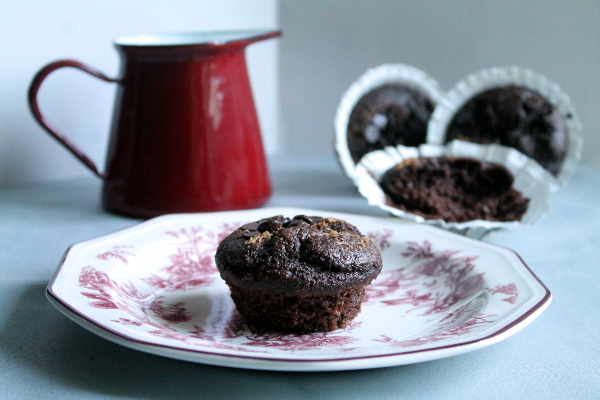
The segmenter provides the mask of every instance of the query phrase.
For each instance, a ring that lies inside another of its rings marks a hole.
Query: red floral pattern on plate
[[[352,321],[345,329],[333,332],[327,332],[299,335],[293,335],[269,332],[259,333],[244,336],[251,341],[244,343],[245,345],[269,348],[274,348],[291,351],[330,347],[337,348],[344,347],[353,343],[359,339],[354,337],[341,335],[340,333],[348,333],[360,326],[361,322]]]
[[[233,224],[225,224],[217,231],[208,230],[201,226],[193,227],[188,229],[183,228],[178,231],[169,231],[165,234],[182,240],[178,245],[175,253],[169,256],[170,264],[160,270],[167,276],[161,276],[154,274],[143,280],[155,288],[170,290],[184,290],[206,285],[213,282],[217,271],[214,261],[214,255],[219,243],[238,226]]]
[[[414,307],[409,312],[415,309],[422,309],[424,315],[442,312],[446,310],[457,302],[471,296],[481,289],[484,283],[483,274],[471,274],[475,266],[474,262],[477,257],[457,257],[458,251],[434,251],[430,242],[426,241],[420,245],[414,242],[409,242],[406,250],[401,255],[411,262],[404,267],[387,273],[382,273],[383,277],[375,281],[366,291],[366,302],[376,300],[388,306],[401,305],[410,305]],[[395,296],[394,295],[402,289],[407,289]]]
[[[501,300],[507,302],[511,304],[515,304],[518,296],[518,291],[517,287],[513,282],[507,285],[503,285],[499,284],[493,289],[488,289],[491,294],[496,294],[498,293],[511,295]]]
[[[110,258],[114,258],[119,260],[125,264],[129,264],[129,256],[135,257],[135,254],[128,249],[132,249],[132,246],[124,245],[118,245],[114,246],[109,250],[96,256],[97,259],[104,260],[109,260]]]
[[[406,347],[419,346],[457,337],[466,334],[471,333],[474,329],[478,329],[484,327],[484,325],[492,323],[494,315],[477,314],[460,326],[416,338],[408,340],[397,340],[385,335],[381,335],[379,339],[373,339],[373,341],[389,344],[396,347]]]
[[[251,332],[236,311],[217,314],[217,323],[202,322],[203,315],[197,315],[189,309],[185,301],[170,301],[174,294],[214,287],[220,280],[214,261],[214,254],[219,242],[240,224],[225,223],[217,227],[197,226],[168,231],[164,234],[174,240],[173,249],[165,258],[163,266],[147,276],[140,276],[139,280],[151,289],[145,295],[133,282],[116,282],[106,273],[89,266],[82,268],[79,280],[82,295],[94,301],[88,303],[91,307],[103,309],[118,309],[127,314],[128,318],[111,319],[112,323],[142,328],[147,327],[147,334],[197,347],[247,352],[294,351],[324,349],[348,351],[361,346],[365,341],[385,343],[395,347],[405,347],[436,342],[469,334],[493,322],[495,315],[482,314],[485,302],[473,308],[478,293],[510,295],[502,300],[514,305],[518,295],[518,289],[515,283],[499,284],[492,288],[485,288],[484,273],[474,273],[477,256],[463,256],[459,250],[436,250],[429,241],[405,243],[395,256],[405,261],[395,269],[382,272],[373,284],[366,289],[363,311],[371,307],[403,307],[404,314],[413,313],[430,325],[426,333],[417,337],[396,339],[384,334],[372,337],[353,334],[360,332],[364,323],[359,317],[346,329],[323,333],[295,335],[272,332]],[[97,260],[127,264],[137,255],[134,246],[123,244],[111,248],[97,255]],[[398,246],[392,246],[393,230],[382,229],[369,233],[383,252],[398,251]]]

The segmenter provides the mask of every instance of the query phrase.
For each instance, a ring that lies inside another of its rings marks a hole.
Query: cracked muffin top
[[[291,219],[279,215],[243,225],[233,232],[220,243],[215,256],[217,267],[223,279],[227,282],[259,289],[264,289],[295,294],[331,293],[351,287],[369,284],[381,270],[382,260],[380,253],[372,238],[364,235],[354,226],[339,219],[300,215]]]

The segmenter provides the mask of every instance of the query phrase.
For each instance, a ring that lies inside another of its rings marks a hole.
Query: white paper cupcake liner
[[[363,157],[356,167],[356,181],[359,191],[368,201],[370,205],[378,207],[398,217],[415,222],[433,225],[470,237],[481,239],[494,230],[519,227],[525,225],[532,225],[546,214],[554,177],[536,162],[515,149],[495,144],[483,145],[455,140],[444,146],[425,144],[418,147],[408,147],[402,146],[390,147],[369,153]],[[499,222],[495,221],[475,220],[460,223],[456,222],[447,222],[440,219],[430,220],[388,205],[386,201],[386,196],[378,182],[383,173],[397,164],[409,158],[426,157],[438,157],[441,156],[461,156],[504,165],[514,176],[513,188],[520,192],[523,196],[530,199],[528,208],[521,221]]]
[[[337,109],[334,121],[335,135],[335,149],[340,163],[346,175],[356,184],[355,179],[356,164],[352,158],[348,146],[347,133],[350,116],[358,101],[366,94],[376,88],[386,84],[393,83],[403,84],[424,94],[436,105],[444,94],[435,80],[424,72],[414,67],[402,64],[384,64],[376,67],[369,69],[352,84],[343,95]]]
[[[582,125],[571,103],[569,96],[562,91],[558,84],[552,82],[544,76],[531,70],[514,66],[508,67],[496,67],[479,71],[468,76],[456,84],[438,103],[429,121],[427,139],[427,144],[441,145],[445,143],[446,131],[457,111],[469,100],[476,95],[490,89],[513,85],[528,88],[540,94],[553,104],[559,111],[563,117],[568,128],[569,141],[567,154],[557,178],[551,175],[553,181],[552,190],[555,190],[565,185],[570,180],[581,157],[583,143],[582,138]]]

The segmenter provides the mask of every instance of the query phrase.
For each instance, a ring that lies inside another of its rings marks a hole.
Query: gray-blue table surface
[[[581,165],[569,186],[553,195],[547,216],[534,226],[495,234],[488,241],[514,249],[553,293],[553,302],[538,319],[510,338],[483,349],[447,359],[380,369],[316,373],[269,372],[218,367],[185,362],[144,353],[120,346],[90,333],[65,317],[48,302],[44,292],[66,249],[72,244],[107,234],[137,224],[137,220],[106,213],[100,205],[100,182],[92,178],[73,181],[19,186],[0,190],[0,397],[14,399],[44,398],[49,399],[141,398],[158,399],[255,399],[390,399],[477,398],[500,399],[600,399],[600,307],[596,304],[600,298],[600,169]],[[291,206],[381,216],[385,214],[367,204],[333,160],[308,157],[302,160],[282,157],[271,160],[274,194],[267,206]]]

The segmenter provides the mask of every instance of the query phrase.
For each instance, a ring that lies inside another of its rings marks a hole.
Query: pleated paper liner
[[[553,176],[532,159],[514,149],[495,144],[487,145],[482,145],[455,140],[444,146],[432,145],[427,144],[417,147],[395,146],[372,152],[364,156],[358,164],[356,170],[356,182],[359,192],[368,200],[369,204],[382,209],[397,217],[419,223],[432,225],[473,238],[482,239],[495,230],[504,229],[511,229],[533,224],[546,214],[552,185],[554,180]],[[446,156],[468,157],[482,161],[500,164],[506,167],[512,174],[514,178],[513,188],[530,200],[527,210],[520,221],[503,222],[482,220],[473,220],[465,222],[448,222],[440,219],[430,220],[416,214],[404,211],[389,204],[386,196],[379,184],[380,177],[389,169],[407,159],[422,157],[439,157]]]
[[[400,84],[416,91],[427,98],[435,106],[443,94],[437,82],[426,73],[412,66],[401,64],[384,64],[368,70],[353,83],[343,95],[337,109],[334,122],[335,132],[335,148],[338,160],[346,175],[354,182],[356,163],[353,159],[348,144],[348,132],[350,117],[355,107],[364,95],[378,88],[388,84]]]
[[[471,99],[479,94],[492,89],[510,86],[522,87],[536,92],[546,99],[557,109],[564,120],[568,130],[568,142],[567,153],[557,177],[553,177],[553,190],[565,186],[571,178],[581,157],[582,147],[582,125],[571,103],[569,96],[562,91],[559,85],[551,81],[544,76],[531,70],[515,66],[508,67],[497,67],[481,70],[470,75],[459,82],[440,99],[429,121],[427,143],[435,145],[443,145],[446,141],[446,132],[456,113]]]

